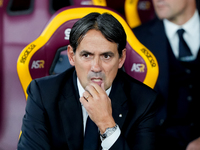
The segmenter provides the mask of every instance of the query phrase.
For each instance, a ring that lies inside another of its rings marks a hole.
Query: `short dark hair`
[[[80,43],[84,36],[89,30],[94,29],[100,31],[107,40],[113,42],[117,43],[118,47],[118,51],[120,58],[122,54],[122,50],[125,48],[126,44],[126,34],[123,27],[122,26],[118,20],[110,14],[106,13],[101,14],[99,13],[90,13],[79,20],[75,23],[71,30],[70,35],[69,42],[72,47],[75,54],[77,47]]]

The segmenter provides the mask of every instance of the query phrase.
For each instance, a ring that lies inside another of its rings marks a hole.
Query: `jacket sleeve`
[[[47,120],[46,117],[44,107],[42,103],[42,102],[39,89],[37,85],[36,81],[33,80],[29,86],[27,90],[28,96],[27,103],[25,111],[26,111],[24,116],[23,121],[22,127],[21,129],[22,133],[19,140],[18,145],[18,150],[49,150],[50,148],[50,142],[48,136],[48,129],[46,121]]]

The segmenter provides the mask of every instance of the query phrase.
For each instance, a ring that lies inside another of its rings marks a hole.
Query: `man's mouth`
[[[92,78],[92,80],[91,78],[92,82],[98,84],[100,87],[102,83],[103,82],[101,78]]]

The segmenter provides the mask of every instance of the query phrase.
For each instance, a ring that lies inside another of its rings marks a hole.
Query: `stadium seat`
[[[153,5],[152,0],[125,0],[125,4],[124,8],[125,10],[125,16],[128,23],[131,28],[137,27],[138,26],[154,18],[155,16],[154,8]]]
[[[112,10],[106,7],[96,6],[79,6],[75,7],[66,7],[61,9],[54,14],[45,28],[39,37],[24,48],[19,56],[17,63],[17,69],[18,75],[24,91],[25,96],[27,97],[26,89],[29,84],[33,79],[55,74],[55,69],[60,56],[66,55],[65,54],[66,47],[69,43],[69,34],[73,25],[76,21],[84,16],[89,13],[93,12],[97,12],[102,13],[106,12],[111,14],[120,21],[124,28],[127,35],[127,46],[126,44],[127,51],[127,55],[126,60],[124,65],[124,69],[129,75],[138,80],[153,88],[157,80],[159,69],[158,71],[158,66],[157,61],[153,54],[143,45],[139,42],[126,22],[119,14]],[[70,63],[66,61],[67,62],[60,66],[64,72],[68,68],[67,63]]]

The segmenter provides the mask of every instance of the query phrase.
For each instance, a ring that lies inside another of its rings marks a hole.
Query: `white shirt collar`
[[[171,22],[166,19],[163,20],[164,25],[167,38],[168,38],[173,51],[176,57],[178,57],[178,44],[179,38],[178,40],[177,30],[181,28],[182,28],[186,31],[185,32],[183,36],[193,55],[196,59],[200,45],[200,23],[198,11],[196,10],[192,18],[184,24],[180,26]]]

